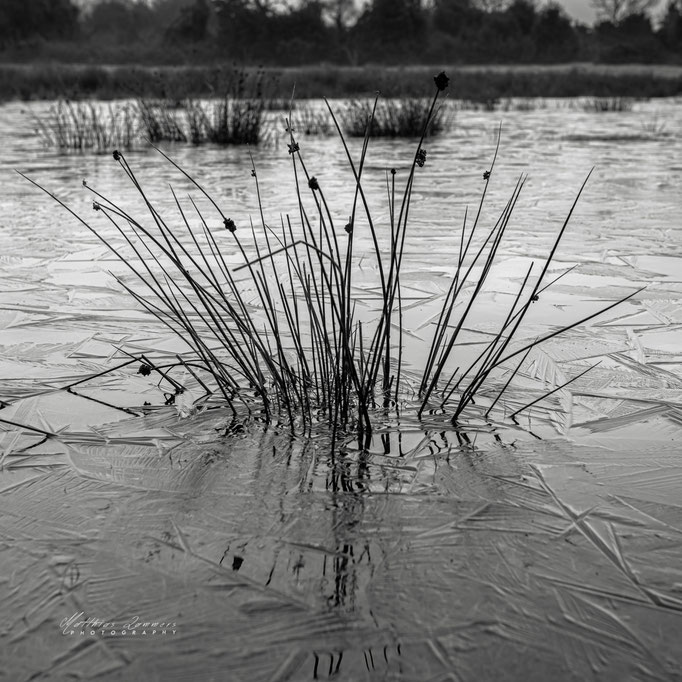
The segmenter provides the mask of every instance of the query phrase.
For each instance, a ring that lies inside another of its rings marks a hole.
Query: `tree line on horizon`
[[[588,61],[609,62],[682,62],[682,0],[669,0],[661,20],[654,26],[650,12],[657,0],[592,0],[599,20],[591,27],[572,21],[558,4],[538,4],[533,0],[369,0],[361,8],[352,0],[123,0],[104,0],[82,7],[73,0],[2,0],[0,7],[0,50],[11,58],[41,57],[80,61],[104,60],[167,63],[198,62],[228,59],[248,63],[287,65],[330,63],[357,65],[368,63],[546,63]]]

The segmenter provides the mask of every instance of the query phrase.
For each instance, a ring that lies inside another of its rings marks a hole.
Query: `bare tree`
[[[593,6],[597,14],[598,18],[604,21],[609,21],[614,24],[618,24],[629,16],[636,14],[642,14],[653,8],[658,2],[658,0],[591,0]]]

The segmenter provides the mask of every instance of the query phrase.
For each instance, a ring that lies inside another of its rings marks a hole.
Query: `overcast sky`
[[[563,6],[570,17],[579,21],[582,23],[590,24],[594,23],[595,13],[589,1],[590,0],[562,0],[558,3]]]

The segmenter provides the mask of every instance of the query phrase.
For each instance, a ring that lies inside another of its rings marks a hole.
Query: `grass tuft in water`
[[[617,112],[628,112],[632,110],[634,105],[634,98],[626,97],[594,97],[586,99],[582,102],[582,106],[585,111],[598,113]]]
[[[237,99],[226,95],[222,100],[207,102],[202,102],[198,100],[187,100],[186,105],[188,128],[188,136],[193,145],[208,142],[220,145],[256,144],[262,140],[264,104],[262,99],[255,98],[249,99]]]
[[[153,143],[157,143],[165,141],[174,142],[187,142],[188,138],[180,112],[177,106],[173,106],[169,101],[162,100],[137,99],[137,110],[144,138]]]
[[[334,126],[332,120],[326,107],[320,108],[316,103],[305,102],[298,103],[289,111],[289,118],[291,126],[298,135],[311,136],[326,136],[331,135],[334,131]]]
[[[268,224],[256,166],[250,169],[259,206],[258,221],[239,225],[188,171],[184,170],[163,151],[158,152],[195,187],[198,196],[182,201],[171,188],[176,216],[165,215],[155,206],[125,155],[117,150],[114,157],[143,200],[147,215],[135,216],[91,187],[96,210],[105,222],[98,226],[78,216],[56,196],[50,195],[80,220],[126,265],[132,277],[118,277],[120,283],[138,303],[185,341],[190,351],[163,370],[167,379],[175,369],[191,372],[209,394],[218,395],[235,415],[254,411],[299,430],[324,421],[335,431],[356,430],[362,443],[369,437],[374,422],[414,398],[418,417],[426,411],[442,411],[457,425],[485,387],[496,386],[486,417],[496,406],[518,370],[501,385],[500,374],[516,358],[523,360],[534,347],[612,308],[621,301],[524,344],[512,345],[532,304],[552,283],[544,280],[580,195],[582,187],[535,278],[531,264],[502,324],[474,361],[462,368],[461,337],[493,267],[526,178],[521,177],[494,225],[485,228],[481,218],[497,155],[483,177],[486,183],[473,218],[466,213],[458,239],[459,253],[449,288],[443,299],[431,340],[424,351],[425,365],[416,381],[404,372],[403,304],[401,290],[401,270],[410,234],[413,189],[427,157],[423,144],[448,83],[445,74],[435,77],[436,90],[422,119],[422,131],[406,170],[386,172],[387,217],[378,222],[372,214],[364,180],[370,138],[379,104],[376,99],[370,110],[359,155],[354,158],[344,136],[342,118],[325,102],[346,157],[354,198],[342,220],[330,209],[325,188],[307,165],[293,126],[289,124],[288,150],[295,187],[296,213],[275,226]],[[354,281],[358,262],[362,260],[364,272],[374,272],[373,290],[379,293],[378,302],[367,312],[366,284]],[[360,249],[355,244],[361,230],[366,248]],[[119,233],[117,241],[108,236],[111,226]],[[145,371],[155,369],[146,361]]]
[[[378,101],[366,100],[351,100],[339,115],[344,132],[351,137],[364,137],[367,126],[371,122],[371,137],[426,137],[436,135],[444,131],[449,125],[449,113],[443,105],[431,110],[430,101],[420,98],[399,98]]]
[[[206,142],[222,145],[257,144],[262,140],[264,129],[264,113],[269,107],[265,91],[265,76],[262,70],[253,74],[237,69],[233,73],[221,97],[207,101],[188,99],[185,104],[187,115],[188,137],[195,145]]]
[[[129,149],[133,147],[139,135],[139,121],[131,105],[125,104],[103,106],[88,102],[72,102],[68,100],[58,100],[44,115],[34,116],[37,133],[45,145],[63,151],[71,151],[94,150],[100,152],[108,151],[114,146],[124,149]]]
[[[165,142],[191,142],[195,144],[208,143],[223,145],[257,144],[270,136],[270,132],[264,124],[264,113],[268,107],[268,100],[265,94],[266,78],[263,71],[253,72],[236,69],[222,83],[222,97],[207,100],[167,98],[154,99],[138,98],[135,103],[113,104],[105,107],[91,103],[59,101],[44,116],[36,117],[36,129],[45,144],[63,150],[87,150],[108,151],[114,147],[125,150],[133,147],[138,141],[145,139],[154,144]]]

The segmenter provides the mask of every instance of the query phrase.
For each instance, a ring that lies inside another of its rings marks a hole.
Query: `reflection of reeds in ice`
[[[101,228],[79,218],[129,269],[136,280],[119,279],[124,288],[150,313],[184,339],[192,352],[163,368],[166,378],[176,369],[190,373],[207,393],[218,394],[236,417],[245,409],[299,429],[321,421],[344,431],[353,429],[366,438],[378,413],[417,395],[417,415],[432,409],[445,411],[456,424],[484,386],[515,358],[523,359],[531,348],[617,305],[620,301],[514,349],[510,346],[530,308],[550,284],[544,279],[575,206],[576,199],[536,278],[530,265],[501,326],[473,362],[463,361],[458,350],[473,308],[492,270],[524,182],[522,177],[493,227],[485,228],[480,221],[495,163],[483,174],[484,189],[474,217],[465,214],[454,273],[435,324],[432,340],[425,350],[426,364],[416,384],[403,375],[403,310],[401,274],[413,205],[412,192],[420,168],[429,160],[423,143],[449,79],[442,73],[435,78],[437,88],[422,121],[422,132],[406,172],[387,171],[388,224],[376,223],[365,188],[364,176],[377,101],[372,107],[358,159],[352,156],[342,130],[342,124],[330,106],[328,110],[345,152],[354,187],[353,201],[341,226],[329,206],[324,186],[308,169],[297,137],[289,124],[289,151],[296,190],[296,217],[286,217],[277,228],[268,225],[256,167],[251,170],[259,206],[259,227],[237,225],[193,176],[160,152],[201,195],[184,205],[172,190],[181,230],[157,209],[122,152],[114,151],[114,158],[134,185],[147,207],[148,217],[137,217],[93,189],[95,208],[119,233],[123,242],[113,242]],[[378,304],[367,314],[367,283],[357,284],[354,275],[358,260],[372,261]],[[355,238],[360,229],[369,240],[370,248],[356,253]],[[491,411],[513,378],[513,373],[488,407]],[[208,209],[220,219],[222,229],[217,230]],[[242,263],[235,268],[228,253],[241,257]]]

